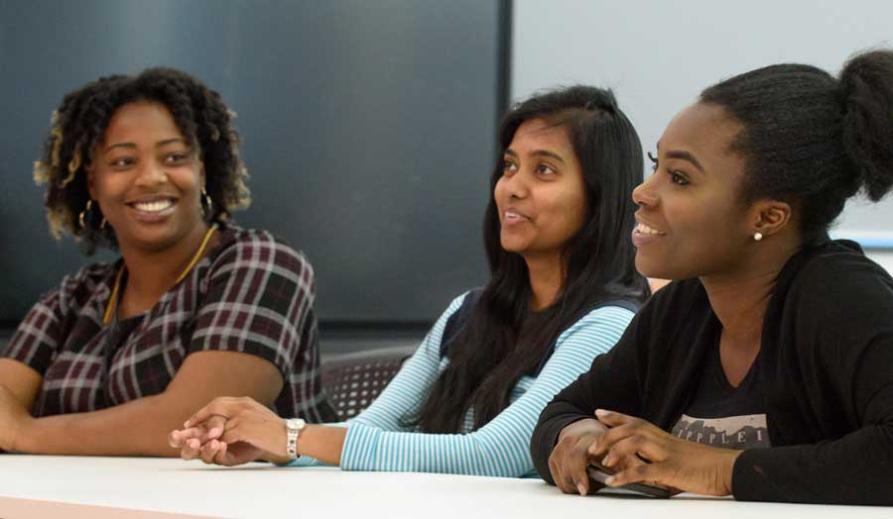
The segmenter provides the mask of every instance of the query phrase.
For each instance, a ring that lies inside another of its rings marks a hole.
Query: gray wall
[[[41,202],[42,190],[31,181],[31,170],[48,127],[50,113],[66,92],[104,74],[130,72],[157,65],[173,66],[195,74],[220,93],[238,115],[237,126],[244,139],[244,157],[250,171],[254,205],[236,218],[241,225],[267,228],[307,253],[317,272],[318,312],[324,323],[366,323],[389,325],[431,321],[455,294],[486,279],[479,224],[487,197],[487,181],[495,156],[495,128],[505,93],[500,68],[502,2],[473,0],[361,0],[293,1],[139,0],[0,1],[0,179],[4,188],[0,192],[0,322],[14,325],[36,298],[86,261],[70,239],[55,243],[48,234]]]
[[[605,0],[515,0],[513,10],[512,99],[523,98],[539,88],[582,82],[615,88],[620,103],[639,131],[646,149],[652,149],[672,115],[694,100],[702,89],[726,77],[772,63],[787,62],[810,63],[836,73],[849,54],[868,47],[893,44],[893,3],[883,0],[818,1],[814,0],[755,0],[744,2],[702,0],[621,2]],[[853,199],[838,224],[837,235],[851,237],[874,249],[893,249],[893,196],[876,205]]]

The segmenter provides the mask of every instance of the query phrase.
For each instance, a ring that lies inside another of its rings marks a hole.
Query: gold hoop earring
[[[81,211],[78,216],[78,221],[80,225],[80,228],[85,229],[86,227],[86,215],[91,211],[92,207],[92,199],[88,199],[84,210]]]
[[[93,200],[89,198],[84,210],[79,213],[78,217],[78,221],[80,225],[80,228],[86,230],[87,228],[87,220],[93,208]],[[98,230],[102,231],[106,228],[107,221],[103,214]]]
[[[209,215],[213,215],[212,211],[213,209],[213,200],[207,192],[203,186],[201,193],[201,199],[200,204],[202,211],[203,215],[207,216]]]

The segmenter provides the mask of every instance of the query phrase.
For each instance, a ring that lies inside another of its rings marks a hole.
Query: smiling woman
[[[628,195],[644,173],[639,137],[609,91],[581,86],[545,93],[522,102],[506,114],[499,133],[501,153],[490,179],[490,200],[484,218],[484,240],[492,276],[486,286],[456,298],[384,392],[369,408],[342,427],[286,423],[265,407],[249,399],[219,399],[197,411],[184,430],[172,431],[171,442],[181,448],[184,459],[200,457],[206,462],[233,466],[263,456],[284,462],[307,463],[310,456],[347,470],[414,471],[522,477],[534,469],[527,447],[538,413],[552,396],[586,369],[597,355],[610,349],[649,292],[646,282],[633,268],[632,228],[634,207]]]
[[[856,243],[830,240],[826,232],[849,198],[861,190],[877,202],[893,186],[893,52],[882,50],[857,55],[844,66],[839,78],[809,65],[787,64],[764,67],[728,79],[703,91],[698,101],[675,116],[660,139],[653,174],[633,191],[638,224],[633,232],[638,270],[646,275],[674,279],[644,306],[613,350],[595,361],[588,372],[558,394],[542,413],[531,446],[539,473],[567,493],[588,493],[600,485],[588,479],[587,466],[599,463],[615,474],[599,481],[615,486],[647,482],[683,491],[735,497],[744,500],[893,505],[893,278],[866,257]]]
[[[221,395],[247,394],[284,413],[319,422],[335,417],[322,395],[319,378],[312,269],[303,256],[264,231],[238,228],[230,220],[231,212],[249,203],[245,169],[238,156],[238,137],[232,126],[231,114],[218,95],[187,74],[169,69],[150,69],[136,76],[113,76],[100,79],[67,95],[54,114],[42,161],[36,163],[35,177],[48,185],[45,200],[53,234],[73,234],[89,255],[99,246],[119,251],[122,258],[111,264],[92,264],[66,279],[33,307],[1,354],[0,372],[0,449],[32,453],[170,455],[176,452],[165,443],[166,431],[182,423],[193,408]]]
[[[88,190],[114,231],[119,248],[137,247],[151,251],[167,249],[178,243],[192,246],[205,231],[200,210],[200,194],[203,188],[205,174],[195,150],[181,134],[167,108],[161,103],[149,101],[135,101],[120,107],[111,118],[102,142],[98,144],[91,166],[87,171]]]
[[[558,262],[562,249],[561,245],[566,242],[583,227],[586,209],[584,176],[565,127],[556,125],[543,118],[533,118],[520,124],[509,147],[505,150],[503,174],[496,183],[494,197],[501,225],[500,242],[504,250],[524,255],[536,262]],[[532,304],[535,311],[547,307],[556,294],[537,294]]]

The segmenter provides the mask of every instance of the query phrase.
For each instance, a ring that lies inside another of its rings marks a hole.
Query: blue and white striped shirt
[[[507,477],[521,477],[535,473],[529,450],[529,442],[540,413],[553,396],[587,370],[596,356],[609,350],[617,342],[634,315],[631,311],[613,305],[594,309],[562,332],[557,339],[553,353],[537,377],[522,377],[511,392],[510,405],[491,421],[477,430],[472,431],[473,418],[470,412],[465,418],[464,434],[428,434],[406,429],[400,424],[406,417],[415,415],[424,403],[432,386],[448,361],[440,352],[441,339],[447,319],[461,306],[464,295],[453,301],[435,324],[418,349],[404,364],[400,371],[370,407],[345,424],[348,429],[341,457],[342,470],[428,472]],[[306,465],[309,460],[298,459],[296,465]]]

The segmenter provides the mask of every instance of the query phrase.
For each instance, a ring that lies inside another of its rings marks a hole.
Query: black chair
[[[338,356],[326,361],[321,365],[321,380],[329,400],[341,420],[346,420],[356,415],[371,404],[391,380],[411,353],[405,348],[386,348]]]

